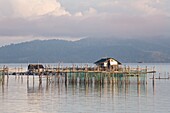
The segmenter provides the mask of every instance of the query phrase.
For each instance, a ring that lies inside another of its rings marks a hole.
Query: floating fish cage
[[[55,81],[68,83],[72,83],[74,84],[79,83],[83,83],[94,84],[92,83],[99,84],[114,84],[119,83],[124,84],[128,84],[132,83],[137,84],[147,83],[147,74],[140,74],[136,75],[138,74],[132,76],[132,75],[120,73],[111,73],[95,72],[66,72],[64,73],[59,73],[55,75],[48,75],[48,79],[49,77],[52,81],[56,82]]]

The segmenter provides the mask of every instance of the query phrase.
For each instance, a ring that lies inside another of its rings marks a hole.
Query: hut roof
[[[105,62],[110,59],[112,59],[116,61],[116,63],[117,61],[119,65],[123,64],[117,60],[113,58],[103,58],[99,60],[94,63],[95,64],[99,64]]]
[[[37,68],[41,69],[44,69],[44,66],[41,64],[29,64],[28,67],[28,69],[39,69]]]

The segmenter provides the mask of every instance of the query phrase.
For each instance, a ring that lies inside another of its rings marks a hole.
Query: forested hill
[[[38,40],[16,44],[7,45],[0,48],[0,62],[3,63],[26,63],[30,62],[35,63],[39,62],[46,63],[56,63],[60,62],[71,63],[92,63],[101,58],[102,57],[113,57],[121,62],[148,62],[146,63],[155,62],[153,63],[158,62],[156,63],[163,62],[170,62],[170,47],[169,45],[170,39],[166,38],[161,39],[146,39],[148,40],[142,39],[125,39],[119,38],[121,39],[105,38],[88,38],[86,39],[82,39],[78,41],[74,41],[54,40],[43,40],[45,41]]]

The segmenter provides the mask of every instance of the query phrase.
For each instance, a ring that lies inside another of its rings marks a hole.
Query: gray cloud
[[[58,38],[60,37],[65,38],[71,37],[75,38],[88,37],[119,37],[126,38],[147,37],[170,36],[170,23],[169,10],[166,5],[166,8],[161,8],[169,1],[164,2],[159,0],[138,0],[135,2],[132,0],[127,1],[121,0],[117,1],[105,0],[107,1],[99,0],[101,1],[93,0],[92,5],[85,1],[81,1],[80,3],[86,3],[83,8],[83,4],[78,9],[78,4],[73,8],[70,8],[74,6],[68,5],[69,1],[65,0],[62,1],[62,5],[60,3],[54,0],[43,1],[34,3],[32,0],[15,0],[4,0],[0,2],[0,37],[1,45],[8,43],[14,42],[18,42],[26,40],[40,39],[41,36],[43,40],[44,39]],[[41,7],[37,7],[36,8],[37,4],[41,4]],[[66,8],[61,5],[68,6]],[[27,9],[34,9],[33,11]],[[28,10],[22,10],[23,8]],[[79,4],[74,2],[72,3]],[[65,5],[67,1],[67,5]]]
[[[170,29],[170,21],[169,17],[163,16],[154,16],[142,17],[136,16],[133,17],[129,16],[113,15],[105,14],[100,14],[102,15],[86,16],[79,16],[81,17],[73,16],[62,16],[58,17],[52,16],[44,16],[40,18],[29,20],[21,18],[10,19],[0,20],[0,35],[3,36],[30,36],[28,35],[35,36],[40,36],[55,37],[53,36],[60,37],[58,36],[67,37],[115,37],[113,36],[121,37],[125,37],[146,36],[150,36],[152,37],[158,35],[162,36],[163,35],[170,35],[169,31]]]

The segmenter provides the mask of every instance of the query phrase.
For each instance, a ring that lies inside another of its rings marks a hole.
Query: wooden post
[[[90,76],[90,83],[93,84],[93,73],[91,73]]]
[[[112,74],[110,72],[109,76],[109,80],[108,78],[109,81],[109,84],[112,84]]]
[[[112,76],[112,84],[115,84],[115,78],[113,73]]]
[[[104,83],[105,84],[107,84],[107,75],[106,73],[103,77]]]
[[[2,87],[4,84],[4,66],[2,69]]]
[[[125,75],[125,85],[128,84],[128,78],[127,77],[129,76]]]
[[[39,81],[40,87],[42,83],[42,76],[40,72],[39,65],[38,63],[38,69]]]
[[[84,81],[86,85],[88,82],[87,73],[85,72]]]
[[[20,71],[19,67],[18,66],[18,78],[20,78],[19,70]]]
[[[60,74],[61,73],[57,72],[58,84],[60,83]]]
[[[147,72],[148,70],[146,65],[146,67],[146,85],[147,83]]]
[[[140,78],[138,74],[137,77],[137,84],[140,84]]]
[[[95,81],[94,81],[96,85],[98,82],[98,73],[96,73],[95,76]]]
[[[47,84],[48,84],[49,78],[49,74],[47,72],[46,79]]]
[[[152,83],[153,87],[153,93],[155,96],[155,75],[153,74],[153,79]],[[155,67],[153,67],[153,72],[154,72],[155,69]]]
[[[23,83],[23,77],[24,73],[23,75],[23,69],[21,64],[21,80]]]
[[[29,80],[29,74],[27,74],[27,83]]]
[[[153,74],[153,81],[155,79],[154,72]],[[153,73],[155,69],[155,68],[154,66],[153,69]]]
[[[17,68],[15,66],[15,80],[17,77]]]
[[[75,73],[73,71],[72,78],[72,84],[75,84]]]
[[[102,78],[102,73],[100,71],[100,79],[99,77],[100,81],[100,83],[101,85],[103,81]]]
[[[7,78],[9,78],[9,68],[7,67],[6,66]]]
[[[82,75],[80,71],[79,76],[79,82],[81,85],[82,79]]]

